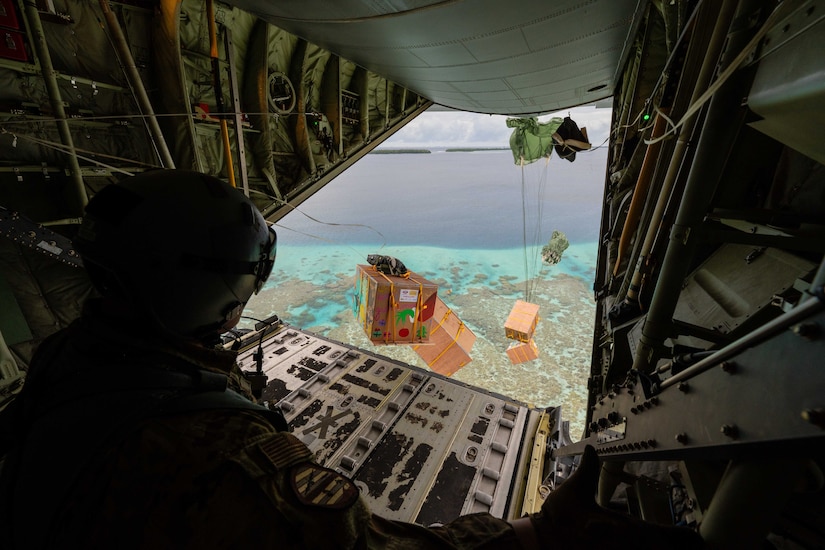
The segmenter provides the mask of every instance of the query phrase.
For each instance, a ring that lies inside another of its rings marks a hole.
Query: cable
[[[77,116],[73,115],[69,118],[63,119],[38,115],[26,114],[18,115],[25,118],[20,120],[8,120],[3,122],[3,124],[17,124],[30,125],[33,121],[47,123],[49,122],[54,123],[65,120],[69,122],[89,122],[113,120],[116,121],[121,121],[125,119],[143,119],[151,115],[137,114],[97,115]],[[191,112],[173,113],[158,113],[153,116],[160,118],[170,118],[193,117],[197,119],[204,119],[205,115],[217,117],[230,117],[239,113],[233,112],[223,112],[211,111],[202,116]],[[302,112],[295,111],[290,113],[283,114],[268,112],[249,112],[245,111],[241,114],[256,116],[269,116],[277,118],[291,116],[311,116],[318,113],[314,111]],[[32,117],[31,119],[24,117]]]
[[[523,248],[523,257],[525,277],[525,283],[524,299],[529,302],[529,274],[528,265],[527,242],[527,221],[526,198],[525,173],[525,168],[522,161],[521,170],[521,186],[522,208],[522,218]]]
[[[536,290],[542,273],[540,246],[542,239],[543,207],[550,156],[548,155],[542,168],[535,187],[535,194],[532,198],[535,202],[535,218],[532,232],[528,234],[528,190],[525,164],[521,163],[522,226],[523,248],[523,257],[525,281],[524,301],[531,302],[535,299]]]
[[[386,246],[386,237],[379,231],[373,227],[365,224],[354,224],[348,223],[326,222],[318,219],[306,213],[297,207],[290,204],[282,199],[259,190],[251,190],[249,191],[263,195],[276,203],[296,211],[311,221],[324,225],[335,227],[358,227],[367,229],[372,231],[379,235],[383,241],[377,250],[380,251]],[[341,245],[342,242],[329,239],[291,228],[277,223],[272,224],[279,228],[332,244]],[[344,245],[357,255],[359,259],[366,262],[366,256],[352,246]]]
[[[263,354],[262,343],[268,328],[272,327],[274,323],[268,320],[262,320],[249,316],[242,315],[241,318],[253,320],[259,323],[264,323],[268,327],[260,329],[260,336],[257,350],[253,352],[252,356],[255,361],[256,367],[255,372],[250,372],[242,371],[245,378],[250,382],[252,394],[256,399],[260,399],[265,388],[266,388],[268,381],[267,375],[263,373]]]
[[[528,302],[534,302],[536,291],[538,287],[541,271],[540,245],[542,240],[543,212],[544,196],[550,158],[551,157],[547,157],[536,187],[535,199],[536,203],[536,217],[532,239],[529,244],[532,250],[531,281],[531,288]]]
[[[383,249],[386,244],[386,237],[378,230],[368,225],[362,224],[348,224],[322,221],[307,214],[298,208],[274,196],[259,190],[250,190],[254,192],[266,196],[274,202],[298,212],[314,222],[324,225],[346,227],[361,227],[373,231],[379,235],[383,241],[378,250]],[[15,140],[20,138],[45,147],[51,148],[64,153],[69,151],[63,144],[30,136],[23,134],[19,135],[4,128],[0,127],[0,133],[12,135]],[[134,177],[134,173],[78,154],[77,157],[99,166],[106,168],[114,172]],[[277,227],[333,244],[342,244],[335,241],[290,228],[277,223]],[[101,154],[103,156],[134,163],[139,162],[128,159]],[[362,253],[353,248],[348,247],[357,254],[360,259],[365,259]],[[148,168],[162,168],[159,166],[144,165]],[[75,148],[76,152],[85,150]],[[90,151],[91,154],[99,154]]]
[[[782,2],[774,9],[757,32],[728,66],[717,78],[715,82],[686,110],[679,122],[674,124],[668,119],[671,127],[659,137],[653,140],[644,140],[647,145],[666,139],[671,135],[675,135],[678,129],[684,125],[716,92],[742,64],[772,27],[785,13],[785,9],[791,2]]]
[[[318,219],[306,213],[299,208],[290,204],[284,200],[257,189],[251,191],[265,196],[274,202],[298,212],[307,218],[319,224],[337,227],[361,227],[375,232],[383,241],[378,250],[383,249],[386,245],[386,236],[373,227],[365,224],[358,224],[327,222]],[[43,139],[32,136],[11,131],[0,125],[0,133],[12,135],[16,143],[18,138],[64,153],[68,153],[68,148],[61,143]],[[78,154],[76,156],[86,161],[109,170],[129,176],[134,176],[136,173]],[[163,168],[158,165],[153,165],[121,157],[75,148],[75,152],[84,152],[134,164],[141,164],[147,168]],[[290,228],[277,223],[277,227],[294,232],[332,244],[342,244],[335,241]],[[349,247],[361,259],[365,261],[364,255],[356,249]]]
[[[379,231],[371,226],[364,224],[345,223],[329,222],[325,222],[314,217],[304,212],[297,207],[292,205],[281,199],[275,197],[264,192],[256,190],[257,192],[266,196],[274,202],[298,212],[307,218],[319,224],[337,227],[359,227],[371,230],[380,235],[386,242],[386,237]]]
[[[262,346],[263,338],[267,330],[261,330],[261,336],[259,340],[258,347],[258,352],[261,357],[255,360],[259,363],[258,372],[262,371],[261,370],[260,365],[260,359],[262,359]],[[262,323],[267,325],[267,328],[270,328],[275,324],[267,320],[261,320],[250,316],[246,316],[242,315],[241,318],[252,320],[258,323]]]
[[[241,344],[241,338],[242,334],[237,330],[233,328],[228,331],[227,333],[232,335],[233,339],[234,339],[234,343],[232,347],[232,351],[236,351],[240,348]]]
[[[0,133],[12,135],[15,141],[19,138],[33,143],[65,153],[69,153],[69,148],[61,143],[45,140],[31,136],[8,131],[8,130],[0,126]],[[121,173],[130,176],[136,175],[126,170],[107,164],[77,153],[83,151],[92,154],[99,154],[110,158],[114,158],[132,163],[143,164],[129,159],[124,159],[85,150],[74,148],[75,156],[88,162],[108,169],[114,172]],[[146,165],[148,168],[152,165]]]

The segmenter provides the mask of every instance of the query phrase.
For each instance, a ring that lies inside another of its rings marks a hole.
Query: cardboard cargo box
[[[450,376],[471,361],[470,352],[477,337],[441,299],[437,298],[435,303],[432,328],[430,334],[430,343],[426,345],[417,345],[412,348],[423,359],[432,370],[446,376]]]
[[[518,343],[514,343],[509,346],[506,352],[513,364],[517,364],[533,360],[538,357],[538,349],[534,341],[532,339],[527,342]]]
[[[522,342],[527,342],[532,338],[538,322],[539,318],[538,314],[539,306],[522,300],[517,300],[509,315],[505,325],[505,333],[507,338],[513,339]]]
[[[371,265],[358,265],[355,284],[354,311],[356,318],[373,344],[420,344],[429,342],[434,308],[437,297],[437,285],[413,272],[409,272],[407,277],[390,276],[379,272]]]

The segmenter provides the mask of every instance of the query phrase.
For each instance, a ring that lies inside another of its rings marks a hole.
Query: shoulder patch
[[[312,454],[306,445],[290,433],[286,432],[279,432],[257,445],[277,469],[284,469],[297,463],[309,460]]]
[[[295,465],[291,470],[290,475],[291,485],[296,496],[301,503],[310,506],[334,509],[341,509],[348,508],[357,501],[360,492],[352,481],[339,473],[311,462]]]

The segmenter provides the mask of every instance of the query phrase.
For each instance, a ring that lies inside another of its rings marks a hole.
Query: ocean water
[[[430,154],[369,154],[278,223],[278,251],[274,271],[261,293],[251,300],[245,313],[258,318],[276,314],[289,323],[426,369],[426,364],[408,346],[373,346],[352,314],[355,265],[366,263],[367,253],[387,254],[400,259],[407,267],[439,285],[439,295],[477,337],[470,362],[452,377],[539,407],[562,406],[564,416],[571,421],[571,435],[576,439],[583,429],[595,307],[592,294],[606,157],[604,149],[580,154],[574,164],[555,157],[522,167],[515,165],[510,151],[449,152],[436,150]],[[504,351],[511,342],[504,335],[503,324],[517,298],[539,304],[540,321],[534,338],[540,351],[538,360],[513,365]],[[555,229],[564,232],[571,243],[559,264],[550,266],[540,260],[540,250]]]
[[[598,149],[589,153],[580,153],[573,164],[552,156],[549,162],[539,161],[522,167],[515,165],[510,151],[449,152],[437,150],[430,154],[369,154],[280,222],[279,243],[299,245],[326,242],[344,246],[355,243],[371,245],[375,248],[402,246],[432,246],[455,249],[497,249],[523,247],[525,224],[529,242],[535,241],[537,232],[548,239],[554,228],[564,231],[571,243],[595,242],[598,237],[606,150]]]

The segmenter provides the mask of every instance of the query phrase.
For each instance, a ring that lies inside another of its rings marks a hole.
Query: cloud
[[[472,113],[457,111],[438,111],[428,110],[417,117],[382,144],[381,148],[446,147],[507,147],[512,130],[506,126],[507,116]],[[575,108],[538,117],[540,121],[545,121],[553,117],[563,117],[569,115],[581,127],[586,127],[591,143],[595,146],[602,144],[608,137],[611,118],[611,109],[588,106]]]

